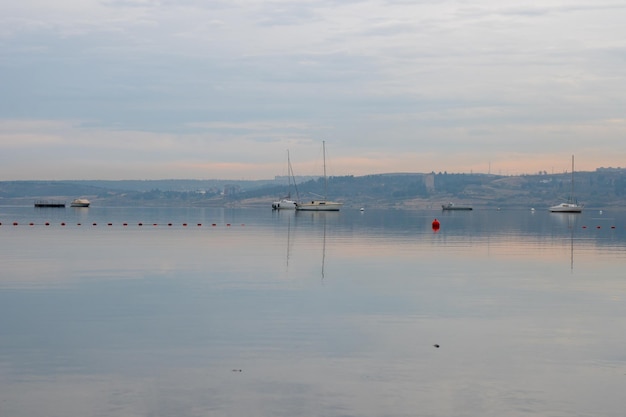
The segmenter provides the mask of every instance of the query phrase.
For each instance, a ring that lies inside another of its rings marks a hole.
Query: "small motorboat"
[[[79,198],[72,201],[70,205],[72,207],[89,207],[90,205],[90,201],[86,199],[83,199]]]
[[[471,206],[463,205],[457,205],[451,202],[450,203],[442,205],[442,210],[446,211],[450,210],[451,211],[457,210],[462,211],[474,210]]]

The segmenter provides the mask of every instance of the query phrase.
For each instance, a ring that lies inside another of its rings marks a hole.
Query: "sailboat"
[[[571,183],[571,188],[570,195],[568,201],[555,206],[550,207],[550,212],[575,213],[581,213],[583,209],[583,205],[579,205],[574,197],[574,155],[572,155]]]
[[[288,192],[287,196],[279,200],[272,203],[272,209],[277,210],[290,209],[292,210],[296,208],[296,202],[291,199],[291,185],[293,180],[294,187],[296,187],[295,183],[295,179],[290,161],[289,150],[287,150],[288,174],[288,179],[289,183],[288,188]],[[296,192],[297,194],[297,187]]]
[[[343,204],[344,203],[329,201],[327,199],[327,184],[328,184],[326,172],[325,140],[323,143],[323,148],[324,170],[324,198],[321,200],[313,200],[305,202],[296,202],[296,210],[301,211],[339,211]]]

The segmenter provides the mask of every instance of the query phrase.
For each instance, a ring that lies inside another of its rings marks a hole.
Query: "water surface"
[[[0,206],[0,416],[6,416],[366,416],[623,416],[626,385],[625,317],[626,215],[622,211],[573,215],[517,210],[460,212],[376,210],[317,213],[276,212],[256,209],[170,209],[138,208],[40,209]],[[430,227],[435,216],[442,222],[438,233]]]

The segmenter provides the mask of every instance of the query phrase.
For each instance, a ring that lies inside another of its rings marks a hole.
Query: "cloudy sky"
[[[328,172],[332,175],[361,175],[392,172],[485,172],[508,174],[569,171],[573,153],[577,170],[592,170],[601,166],[626,166],[626,2],[614,0],[544,0],[538,3],[521,0],[226,0],[24,0],[0,2],[0,180],[27,179],[145,179],[178,178],[267,179],[286,174],[287,149],[296,175],[322,174],[322,141],[326,141]]]

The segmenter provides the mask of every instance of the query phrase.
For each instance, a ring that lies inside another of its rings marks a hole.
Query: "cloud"
[[[291,148],[295,156],[306,155],[302,167],[314,171],[313,157],[322,139],[327,140],[339,162],[340,174],[366,174],[368,169],[381,171],[427,167],[431,170],[457,172],[489,165],[483,161],[525,161],[528,171],[539,170],[538,163],[566,160],[571,153],[586,153],[589,166],[580,156],[580,168],[619,164],[625,155],[622,121],[626,87],[623,71],[626,44],[623,23],[626,7],[610,1],[588,3],[551,0],[540,5],[482,0],[474,3],[385,1],[169,1],[129,0],[44,2],[37,0],[0,4],[0,121],[15,128],[2,134],[2,147],[13,155],[4,157],[0,177],[33,175],[31,171],[19,169],[29,152],[25,144],[38,144],[62,160],[71,154],[103,168],[97,174],[106,175],[106,164],[116,164],[116,175],[126,172],[145,178],[181,177],[186,172],[175,167],[198,166],[200,160],[215,160],[210,176],[271,177],[281,170],[284,149]],[[95,175],[93,170],[68,175]],[[45,168],[44,158],[36,162]]]

